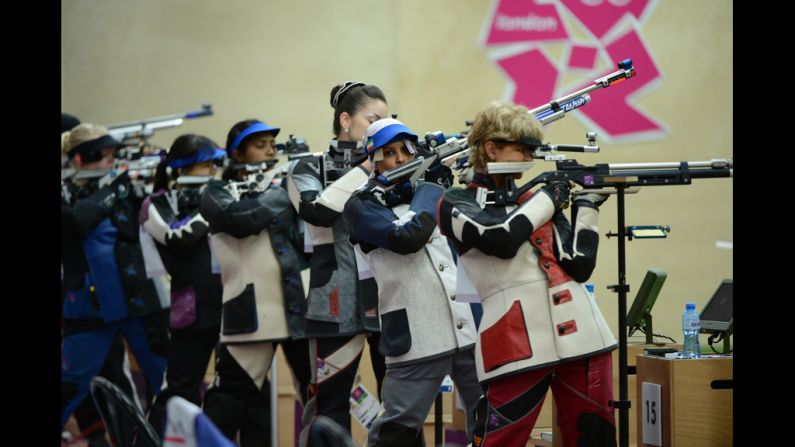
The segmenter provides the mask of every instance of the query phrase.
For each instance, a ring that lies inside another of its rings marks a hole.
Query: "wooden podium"
[[[668,359],[663,357],[640,355],[637,359],[636,395],[638,399],[637,404],[633,403],[637,424],[637,445],[652,445],[643,443],[644,418],[644,408],[642,384],[646,383],[660,385],[660,407],[658,412],[661,431],[661,447],[733,446],[733,356],[706,356],[699,359]]]
[[[636,410],[639,406],[639,394],[636,394],[636,383],[637,379],[636,368],[636,357],[644,354],[645,349],[664,348],[670,348],[680,350],[684,347],[680,344],[650,344],[634,342],[629,342],[627,346],[627,366],[628,370],[627,381],[627,392],[628,398],[631,402],[631,407],[629,411],[629,442],[630,446],[641,444],[636,442],[636,431],[637,427]],[[619,367],[618,350],[614,350],[612,353],[613,391],[614,399],[619,399]],[[619,415],[617,409],[614,413],[616,420],[616,434],[618,443]]]

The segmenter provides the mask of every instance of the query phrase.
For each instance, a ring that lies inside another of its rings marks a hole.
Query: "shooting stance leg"
[[[265,379],[270,368],[275,350],[275,345],[271,342],[237,345],[221,344],[217,352],[216,371],[216,376],[211,388],[207,391],[204,404],[204,411],[227,438],[234,440],[236,433],[240,427],[244,416],[259,398],[262,388],[267,381]]]
[[[368,447],[384,447],[388,446],[403,447],[424,446],[423,426],[426,418],[430,411],[445,375],[451,373],[453,355],[442,358],[405,366],[392,367],[388,365],[381,395],[384,408],[384,412],[373,421],[368,433]]]
[[[478,447],[522,447],[526,445],[540,412],[552,377],[552,368],[545,368],[498,379],[489,383],[486,390],[486,395],[488,402],[485,417],[478,421],[473,441],[474,445]],[[480,435],[484,430],[486,434],[479,440]]]
[[[557,421],[560,429],[564,447],[583,445],[612,447],[616,445],[615,420],[614,411],[608,404],[613,394],[612,386],[611,353],[607,352],[590,358],[562,365],[555,368],[555,376],[551,384],[553,395],[557,405]]]
[[[352,388],[365,340],[365,333],[350,337],[317,338],[309,340],[309,355],[311,376],[308,393],[308,399],[304,407],[300,445],[305,447],[308,443],[309,429],[316,416],[323,415],[332,419],[344,429],[350,433],[350,392]]]

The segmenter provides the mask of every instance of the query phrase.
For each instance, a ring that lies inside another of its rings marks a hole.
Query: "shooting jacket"
[[[138,214],[143,198],[132,185],[129,176],[125,173],[116,178],[113,183],[98,189],[96,182],[85,186],[64,185],[61,204],[62,251],[63,280],[62,285],[64,334],[98,329],[107,324],[129,317],[143,317],[168,309],[168,302],[160,297],[153,281],[147,278],[139,240]]]
[[[223,285],[222,306],[221,343],[231,344],[302,338],[304,334],[304,293],[300,273],[305,263],[299,248],[297,219],[284,189],[271,185],[264,192],[245,194],[237,202],[224,186],[226,182],[211,180],[206,186],[201,198],[200,213],[208,222],[214,252],[220,265]]]
[[[351,242],[358,244],[372,270],[378,286],[378,302],[382,332],[378,349],[390,365],[401,365],[451,354],[458,350],[473,348],[477,331],[470,303],[456,301],[455,295],[457,272],[453,251],[436,226],[436,204],[443,191],[442,187],[433,183],[420,182],[409,203],[403,203],[390,208],[379,197],[372,187],[354,194],[345,206],[344,217],[351,235]]]
[[[287,178],[287,188],[292,205],[306,224],[306,231],[313,247],[310,262],[310,284],[306,303],[307,335],[314,338],[348,336],[367,331],[379,331],[376,282],[371,278],[359,280],[355,252],[349,240],[349,232],[342,219],[343,207],[353,192],[366,184],[369,175],[363,168],[356,166],[340,176],[340,171],[321,169],[319,157],[308,157],[292,161]],[[332,146],[323,156],[322,163],[329,164],[337,154]],[[324,188],[323,170],[333,183]]]
[[[447,191],[439,202],[438,224],[443,234],[451,239],[460,257],[459,262],[480,294],[483,310],[476,348],[476,364],[479,381],[486,381],[516,373],[550,366],[616,349],[616,341],[601,312],[581,283],[589,278],[595,265],[598,242],[598,208],[574,203],[572,210],[573,229],[563,213],[555,213],[552,199],[544,192],[528,192],[518,200],[519,206],[479,205],[475,198],[478,187],[494,190],[492,179],[479,173],[467,188],[454,188]]]
[[[171,301],[170,326],[171,330],[186,334],[208,331],[218,332],[221,318],[222,286],[220,274],[213,272],[208,223],[199,212],[201,188],[170,190],[161,190],[147,197],[142,204],[139,221],[143,229],[154,239],[156,248],[169,275],[171,284],[170,295]],[[176,206],[176,211],[171,206]]]

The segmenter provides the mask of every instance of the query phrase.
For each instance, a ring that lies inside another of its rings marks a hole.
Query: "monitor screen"
[[[627,315],[626,324],[629,329],[628,337],[632,335],[638,329],[646,329],[650,322],[651,310],[667,277],[667,273],[659,269],[649,269],[646,274],[642,283]]]
[[[719,286],[701,312],[700,316],[701,324],[701,331],[710,333],[728,331],[732,328],[733,320],[733,279],[724,279]]]

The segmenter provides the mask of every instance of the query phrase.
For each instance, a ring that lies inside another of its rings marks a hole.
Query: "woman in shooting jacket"
[[[309,376],[307,343],[305,339],[305,298],[300,273],[306,264],[300,249],[297,216],[284,189],[272,183],[269,176],[263,182],[247,176],[249,172],[264,167],[275,154],[274,140],[280,129],[257,120],[247,120],[238,123],[229,131],[226,151],[235,164],[229,167],[234,172],[230,181],[210,180],[201,196],[200,213],[209,224],[212,247],[219,264],[223,281],[221,334],[216,364],[216,379],[205,396],[204,411],[227,437],[233,439],[246,413],[261,399],[260,394],[268,392],[266,379],[277,345],[281,345],[296,381],[301,403],[305,402]],[[233,191],[242,191],[237,198]]]
[[[341,217],[344,205],[352,193],[367,182],[370,170],[363,148],[365,130],[370,123],[387,116],[388,110],[383,92],[376,86],[348,80],[331,90],[331,105],[334,109],[333,129],[335,134],[328,151],[319,157],[306,154],[294,160],[288,171],[287,186],[292,204],[306,224],[307,238],[311,239],[310,288],[307,299],[306,321],[309,340],[312,377],[309,400],[304,411],[301,445],[305,445],[312,421],[319,415],[328,416],[350,433],[350,394],[366,338],[370,344],[370,355],[377,382],[380,389],[385,369],[384,360],[377,350],[379,327],[377,305],[377,290],[374,279],[359,280],[355,253],[348,240],[348,232]]]
[[[557,405],[557,419],[565,446],[586,445],[615,445],[615,419],[608,402],[612,399],[611,352],[616,348],[616,341],[597,306],[582,285],[590,276],[595,266],[598,241],[598,209],[608,196],[591,193],[573,196],[571,213],[573,226],[562,212],[570,198],[570,185],[565,182],[550,183],[533,192],[528,191],[512,204],[495,204],[491,193],[513,183],[507,177],[519,178],[521,174],[488,174],[487,163],[530,162],[534,148],[542,144],[542,129],[525,107],[496,102],[488,105],[477,114],[469,139],[470,159],[476,172],[473,182],[466,187],[447,190],[439,203],[438,226],[454,244],[463,267],[480,295],[484,312],[475,349],[478,379],[484,384],[487,408],[479,407],[474,444],[478,446],[524,446],[539,414],[547,389],[551,386]],[[477,199],[487,193],[483,202]]]
[[[367,152],[375,167],[374,176],[367,187],[354,194],[344,207],[344,218],[350,232],[350,242],[357,244],[367,261],[378,284],[381,327],[380,351],[386,356],[387,370],[382,393],[384,413],[375,420],[369,430],[368,446],[424,446],[422,427],[446,374],[452,375],[467,408],[467,431],[471,439],[475,406],[482,394],[475,371],[473,350],[477,333],[475,316],[469,303],[455,301],[457,271],[453,250],[436,226],[436,204],[444,189],[436,179],[452,174],[447,167],[425,171],[423,179],[413,186],[407,177],[391,180],[377,180],[379,175],[415,159],[417,135],[397,119],[387,118],[371,124],[367,130]]]
[[[178,395],[200,406],[199,390],[213,350],[218,341],[220,328],[222,286],[219,271],[214,270],[208,235],[209,225],[199,212],[201,188],[214,174],[215,164],[227,156],[214,142],[203,136],[185,133],[174,141],[166,157],[157,168],[153,194],[144,200],[138,221],[150,240],[154,240],[155,252],[145,251],[145,255],[161,261],[171,279],[171,296],[170,325],[171,343],[166,374],[166,387],[158,396],[148,417],[159,434],[164,435],[166,405],[169,398]]]
[[[61,426],[65,424],[69,416],[88,394],[91,380],[100,370],[118,333],[124,337],[140,366],[151,394],[156,395],[161,387],[169,344],[167,329],[168,310],[166,297],[161,297],[153,280],[147,278],[139,238],[138,214],[143,198],[142,188],[134,184],[126,171],[114,176],[115,153],[122,145],[111,137],[105,127],[84,123],[70,131],[68,156],[76,170],[73,183],[65,183],[62,193],[62,206],[63,322],[63,334],[61,368]]]

